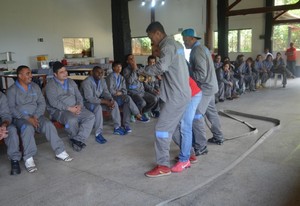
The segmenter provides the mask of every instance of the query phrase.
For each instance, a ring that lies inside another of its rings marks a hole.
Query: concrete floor
[[[280,119],[281,127],[264,140],[257,148],[233,167],[229,168],[238,158],[243,156],[263,133],[275,125],[271,123],[243,117],[238,117],[258,128],[258,134],[226,141],[223,146],[208,145],[209,153],[200,157],[198,163],[181,173],[158,178],[147,178],[143,174],[155,165],[154,142],[153,130],[156,120],[152,118],[150,124],[134,123],[132,134],[125,136],[116,136],[111,134],[111,123],[107,123],[104,130],[108,143],[103,145],[97,144],[92,135],[88,140],[86,149],[79,153],[73,151],[68,143],[66,134],[63,130],[59,130],[62,137],[66,144],[67,151],[74,157],[73,161],[68,163],[56,160],[48,142],[38,144],[38,154],[34,157],[38,168],[36,173],[30,174],[25,170],[23,160],[21,164],[22,172],[19,176],[10,176],[10,163],[4,154],[0,155],[0,206],[29,205],[41,205],[45,206],[62,205],[137,205],[196,205],[265,206],[293,206],[300,205],[299,193],[300,189],[300,141],[299,137],[300,131],[300,92],[300,78],[297,79],[288,80],[287,88],[273,87],[242,95],[240,99],[217,104],[218,109],[227,109]],[[234,136],[250,131],[247,127],[229,118],[221,117],[223,131],[225,138],[229,139]],[[177,147],[172,143],[171,148],[171,164],[175,163],[173,159],[178,153]],[[208,132],[208,138],[212,135]]]

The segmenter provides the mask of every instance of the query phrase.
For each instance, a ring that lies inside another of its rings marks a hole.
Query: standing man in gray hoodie
[[[204,118],[205,114],[211,123],[211,132],[213,133],[213,137],[207,140],[208,142],[220,145],[222,144],[224,140],[223,135],[221,130],[221,126],[218,114],[215,103],[215,95],[218,91],[218,85],[215,70],[214,64],[212,59],[211,54],[207,47],[206,47],[198,42],[201,38],[197,36],[193,29],[185,29],[182,33],[184,43],[186,48],[191,50],[189,61],[190,68],[189,68],[192,78],[196,81],[198,85],[202,90],[203,93],[201,101],[198,106],[193,124],[194,146],[195,153],[197,156],[208,152],[207,148],[206,131],[206,126]]]
[[[146,31],[153,44],[159,46],[160,50],[160,59],[153,65],[147,67],[140,71],[148,75],[162,75],[162,78],[160,90],[160,97],[162,101],[160,116],[155,127],[155,142],[156,160],[157,166],[144,174],[148,177],[158,177],[171,174],[169,153],[171,140],[174,132],[184,113],[187,106],[191,99],[191,92],[189,84],[189,75],[184,53],[184,48],[180,43],[171,38],[167,37],[163,27],[159,22],[153,22],[147,27]]]

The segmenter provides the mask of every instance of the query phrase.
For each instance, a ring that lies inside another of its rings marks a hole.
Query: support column
[[[212,14],[211,5],[211,0],[207,0],[206,3],[206,9],[207,13],[206,22],[206,26],[205,41],[205,45],[211,50],[213,49],[212,42],[212,36],[211,19],[211,12]]]
[[[228,0],[218,0],[217,3],[217,10],[218,28],[218,52],[222,57],[227,56],[228,56],[228,19],[227,12],[228,4]]]
[[[269,12],[265,14],[265,34],[264,49],[267,48],[269,48],[269,50],[272,54],[273,49],[272,40],[271,41],[273,30],[273,12]],[[274,6],[274,0],[266,0],[266,7],[270,7]]]
[[[131,33],[129,17],[128,0],[111,0],[112,22],[113,44],[114,60],[124,61],[125,55],[130,53],[132,52],[131,41]]]

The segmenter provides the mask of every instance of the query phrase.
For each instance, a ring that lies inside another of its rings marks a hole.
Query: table
[[[88,76],[84,75],[72,75],[67,77],[75,81],[81,81],[85,80]]]
[[[7,91],[8,87],[8,78],[11,78],[15,80],[17,79],[17,74],[0,74],[0,78],[2,78],[3,77],[5,81],[5,88]],[[32,78],[38,78],[42,77],[43,78],[43,82],[42,87],[44,88],[46,85],[46,81],[47,75],[45,74],[32,74]]]
[[[81,75],[85,75],[87,71],[88,74],[90,74],[92,70],[92,68],[80,68],[74,69],[76,68],[73,69],[67,68],[68,75],[70,75],[72,73],[80,73]],[[76,76],[78,76],[77,74]]]

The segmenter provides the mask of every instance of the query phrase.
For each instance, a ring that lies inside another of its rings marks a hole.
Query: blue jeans
[[[185,111],[180,122],[180,125],[173,137],[173,141],[174,140],[176,144],[180,146],[180,150],[179,159],[182,162],[188,161],[190,156],[190,153],[192,145],[192,135],[193,137],[192,129],[194,117],[196,113],[196,110],[202,98],[202,92],[199,92],[199,93],[192,97],[191,101],[189,103],[186,107]],[[180,133],[178,133],[179,131],[180,129]]]

